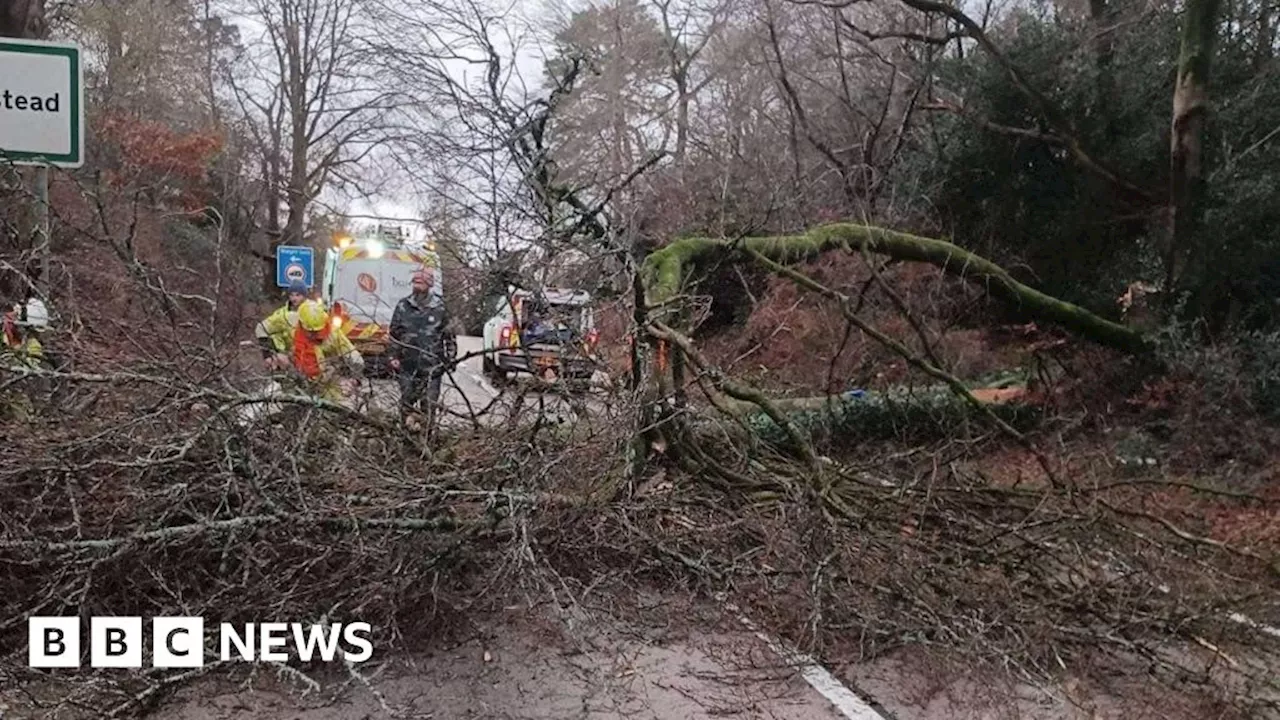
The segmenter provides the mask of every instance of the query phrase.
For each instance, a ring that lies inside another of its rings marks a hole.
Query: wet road
[[[601,401],[580,395],[579,412],[557,393],[541,392],[521,379],[499,390],[483,375],[481,358],[482,338],[470,336],[458,336],[457,341],[460,361],[454,370],[443,379],[441,398],[446,411],[440,422],[446,426],[464,427],[478,422],[482,426],[493,426],[508,421],[515,412],[527,413],[532,412],[559,419],[570,420],[580,417],[583,409],[597,410],[602,407]],[[396,413],[400,394],[396,379],[363,379],[356,393],[346,404],[364,412]],[[274,413],[276,409],[269,404],[247,407],[241,416],[246,421]]]
[[[481,359],[478,355],[467,357],[481,350],[481,338],[469,337],[458,337],[459,358],[463,358],[453,372],[443,380],[441,395],[447,414],[458,421],[475,415],[483,424],[493,422],[496,414],[493,407],[500,393],[482,374]],[[393,379],[373,379],[362,382],[357,405],[362,409],[394,413],[399,397],[398,383]]]

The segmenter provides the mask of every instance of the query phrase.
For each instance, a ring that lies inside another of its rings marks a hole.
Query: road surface
[[[481,422],[486,424],[494,422],[496,414],[494,404],[502,393],[483,377],[481,357],[472,355],[482,348],[482,338],[461,335],[458,339],[458,350],[461,360],[453,372],[444,378],[441,396],[450,422],[461,422],[474,414]],[[360,401],[363,407],[383,412],[394,412],[399,398],[399,389],[395,379],[372,379],[362,384]]]
[[[883,659],[829,668],[817,666],[727,614],[714,621],[715,610],[685,608],[684,619],[707,620],[702,630],[668,622],[647,622],[571,612],[571,618],[514,606],[502,614],[472,619],[475,630],[469,638],[443,638],[412,653],[374,658],[355,679],[341,667],[311,673],[319,692],[309,692],[297,679],[262,671],[255,682],[246,683],[243,669],[233,677],[196,680],[151,716],[155,720],[255,720],[262,717],[295,720],[560,720],[566,718],[593,720],[995,720],[1022,718],[1041,720],[1191,720],[1205,715],[1176,695],[1145,687],[1143,678],[1108,689],[1068,682],[1066,687],[1034,687],[1009,680],[992,671],[948,669],[931,659],[928,648],[906,649]],[[1124,689],[1124,698],[1110,693]]]
[[[304,698],[286,683],[260,682],[253,692],[230,683],[209,682],[190,687],[154,716],[158,720],[248,720],[267,717],[294,720],[378,720],[396,718],[451,720],[558,720],[575,717],[596,720],[684,720],[735,717],[745,720],[846,720],[839,710],[806,684],[797,672],[766,656],[748,636],[690,634],[671,639],[649,638],[632,628],[616,625],[607,632],[568,631],[552,622],[518,616],[483,628],[475,638],[376,664],[363,671],[372,676],[379,665],[385,667],[373,683],[387,707],[360,684],[351,685],[340,701],[329,702],[316,696]],[[328,677],[316,678],[328,690],[352,681],[339,668]]]
[[[589,396],[580,396],[577,410],[561,394],[540,391],[522,378],[500,390],[484,377],[480,352],[483,342],[481,337],[459,336],[457,342],[460,361],[452,373],[444,378],[441,396],[446,411],[441,422],[447,427],[464,427],[478,421],[482,426],[494,426],[508,421],[514,412],[543,414],[545,418],[557,421],[574,421],[585,413],[600,410],[604,406],[602,402]],[[347,404],[365,412],[396,413],[400,390],[395,379],[364,379],[356,394]],[[273,414],[279,409],[270,404],[247,406],[240,415],[245,422]],[[268,393],[276,386],[268,386]]]

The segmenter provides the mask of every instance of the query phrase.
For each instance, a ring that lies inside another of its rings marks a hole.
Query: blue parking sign
[[[314,253],[312,248],[296,246],[276,246],[276,263],[277,267],[276,280],[279,287],[287,287],[294,282],[300,281],[308,288],[313,287],[313,261]]]

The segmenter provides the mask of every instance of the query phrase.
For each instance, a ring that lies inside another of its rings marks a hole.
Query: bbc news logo
[[[299,660],[309,662],[316,658],[328,663],[340,659],[354,663],[364,662],[372,656],[371,627],[367,622],[350,624],[308,625],[297,623],[249,623],[239,627],[229,623],[220,623],[218,647],[221,661],[287,661],[291,658],[286,650],[291,644]],[[142,617],[91,617],[88,640],[90,668],[143,668],[143,650],[147,644]],[[203,617],[156,617],[151,619],[150,666],[160,668],[198,668],[204,665],[206,652]],[[29,666],[35,668],[74,668],[82,665],[81,621],[79,617],[45,617],[29,617],[28,629]]]

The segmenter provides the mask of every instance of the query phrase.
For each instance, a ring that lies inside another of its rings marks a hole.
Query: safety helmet
[[[323,329],[329,321],[329,314],[320,302],[309,300],[300,305],[298,311],[298,322],[306,331],[317,332]]]
[[[49,326],[49,313],[43,301],[38,298],[31,298],[22,309],[18,324],[30,327],[37,330],[46,330]]]

